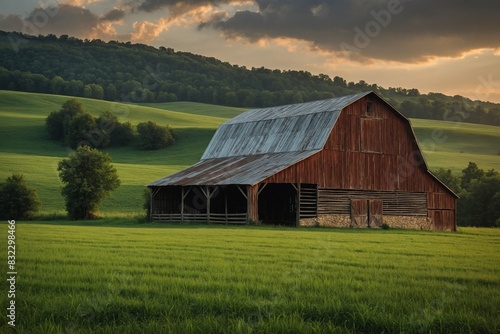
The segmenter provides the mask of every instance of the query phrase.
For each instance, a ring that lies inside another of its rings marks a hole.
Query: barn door
[[[378,199],[351,199],[351,227],[370,227],[377,228],[381,226],[383,222],[382,200]]]
[[[354,227],[368,227],[368,201],[365,199],[352,199],[351,202],[351,226]]]
[[[382,200],[378,199],[371,199],[373,200],[369,200],[368,211],[369,220],[368,225],[369,227],[376,228],[381,227],[383,223],[383,209]]]

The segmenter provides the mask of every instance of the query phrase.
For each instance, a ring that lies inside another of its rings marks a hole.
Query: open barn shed
[[[219,127],[199,162],[186,169],[151,183],[151,219],[173,221],[205,221],[221,223],[273,223],[296,226],[379,227],[383,225],[405,228],[447,230],[456,230],[456,195],[429,171],[409,121],[374,92],[367,92],[325,100],[266,108],[249,110],[223,124]]]

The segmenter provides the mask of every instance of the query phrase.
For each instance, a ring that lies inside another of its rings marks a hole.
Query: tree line
[[[448,170],[441,168],[434,173],[440,179],[453,191],[459,195],[457,206],[457,219],[458,225],[463,226],[494,227],[500,227],[500,173],[492,169],[485,171],[481,169],[473,162],[469,162],[468,166],[462,170],[459,175],[454,174],[449,168]]]
[[[268,69],[263,67],[249,69],[244,66],[233,65],[216,59],[185,52],[177,52],[171,48],[150,46],[125,42],[79,39],[65,35],[58,37],[54,35],[40,36],[23,36],[27,42],[20,44],[16,51],[9,44],[9,33],[0,31],[0,47],[3,55],[0,59],[0,89],[46,93],[135,103],[189,101],[239,107],[265,107],[323,99],[371,90],[376,91],[407,117],[441,119],[457,117],[468,122],[500,125],[500,105],[476,101],[458,96],[450,97],[438,93],[422,94],[416,89],[394,88],[384,88],[375,84],[369,84],[362,80],[356,83],[347,81],[338,75],[332,78],[325,74],[314,75],[306,71]]]

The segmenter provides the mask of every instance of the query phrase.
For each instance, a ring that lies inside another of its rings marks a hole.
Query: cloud
[[[100,19],[102,20],[100,21],[111,21],[111,22],[115,21],[119,21],[123,19],[125,17],[126,13],[124,10],[120,9],[113,9],[103,15]]]
[[[142,22],[134,22],[133,25],[134,32],[131,35],[131,39],[133,42],[148,43],[152,42],[154,40],[159,36],[161,32],[168,29],[169,24],[167,20],[160,19],[156,24],[151,22],[146,21]]]
[[[308,42],[311,48],[330,52],[335,55],[361,61],[375,59],[410,63],[425,62],[437,57],[457,57],[471,49],[500,48],[500,21],[497,17],[500,10],[500,1],[496,0],[469,1],[465,0],[418,0],[391,0],[387,1],[375,0],[327,0],[299,1],[277,0],[256,0],[258,10],[237,11],[233,16],[215,18],[199,25],[203,28],[212,27],[223,32],[227,38],[243,38],[255,43],[262,39],[291,38]]]
[[[5,16],[0,14],[0,30],[7,31],[15,31],[19,32],[22,31],[23,27],[23,20],[17,15],[12,15]]]
[[[77,6],[63,4],[53,7],[37,8],[33,9],[27,16],[23,18],[17,15],[0,16],[0,30],[20,32],[28,35],[51,34],[61,35],[65,34],[81,38],[89,38],[112,39],[123,40],[131,37],[128,35],[118,35],[112,23],[118,21],[125,17],[125,12],[119,9],[113,9],[102,15],[97,14],[88,9]]]
[[[181,15],[186,12],[194,9],[198,7],[209,5],[217,6],[223,4],[227,4],[233,2],[238,2],[233,0],[216,0],[212,1],[206,0],[190,0],[186,1],[170,0],[144,0],[144,1],[136,5],[137,10],[142,11],[151,12],[167,7],[171,12],[175,16]]]

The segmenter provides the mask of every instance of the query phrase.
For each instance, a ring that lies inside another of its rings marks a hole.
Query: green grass
[[[166,105],[162,103],[161,108],[125,104],[80,98],[85,109],[96,116],[102,111],[109,110],[119,115],[121,121],[128,121],[135,125],[144,121],[151,120],[160,124],[172,126],[178,133],[180,138],[175,145],[167,149],[156,151],[142,151],[129,147],[104,150],[111,155],[114,164],[117,168],[122,185],[101,205],[101,211],[105,214],[114,213],[134,214],[142,210],[142,188],[149,183],[164,176],[180,170],[198,161],[216,129],[226,119],[218,116],[208,116],[176,111],[190,108],[194,111],[200,109],[200,104],[182,103],[175,103],[172,110],[165,109]],[[37,188],[42,204],[41,213],[46,214],[64,211],[64,201],[60,193],[61,184],[58,178],[57,163],[72,150],[62,145],[48,140],[44,125],[45,119],[50,112],[58,110],[69,97],[8,91],[0,91],[0,166],[0,179],[4,179],[14,172],[23,173],[31,184]],[[207,110],[218,110],[226,115],[236,115],[241,109],[225,107],[207,106]]]
[[[63,221],[49,224],[18,223],[16,231],[17,269],[16,301],[18,318],[16,327],[18,333],[338,333],[348,332],[369,333],[498,333],[500,329],[500,230],[464,228],[453,234],[448,233],[395,230],[372,230],[298,229],[259,227],[228,227],[200,225],[138,224],[115,219],[111,220],[76,223]],[[5,245],[6,223],[0,226],[4,238],[0,244]],[[2,293],[2,306],[7,304],[7,293]],[[8,272],[2,260],[3,272]]]
[[[431,169],[441,168],[449,168],[458,173],[467,166],[469,162],[476,162],[480,168],[487,169],[493,168],[498,169],[500,166],[500,149],[497,144],[500,143],[500,127],[467,123],[439,121],[416,119],[412,119],[411,121],[418,139],[427,161]]]
[[[110,154],[123,185],[101,204],[101,212],[105,215],[114,215],[119,214],[133,215],[140,211],[142,206],[142,188],[148,183],[184,168],[198,161],[218,126],[224,121],[241,113],[243,109],[183,102],[135,105],[79,98],[86,110],[97,116],[101,111],[109,110],[117,114],[121,121],[129,121],[134,125],[140,122],[151,120],[163,125],[170,125],[179,133],[180,139],[173,147],[157,151],[140,151],[134,148],[116,148],[104,150]],[[0,91],[0,180],[9,176],[14,172],[22,172],[29,182],[37,188],[42,204],[41,213],[46,215],[64,211],[64,201],[60,193],[61,184],[56,170],[58,162],[72,151],[63,145],[48,140],[44,124],[46,116],[52,111],[59,110],[61,105],[70,97],[9,91]],[[500,140],[500,132],[498,127],[461,123],[416,119],[412,122],[430,168],[450,168],[456,172],[466,167],[469,161],[474,161],[483,169],[498,168],[500,161],[498,144]]]

